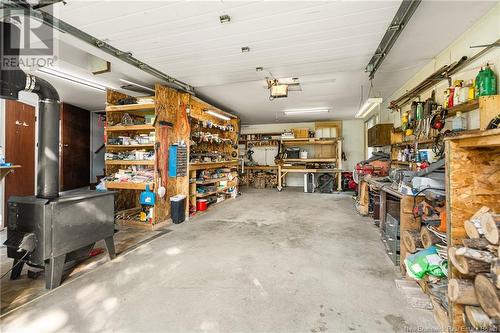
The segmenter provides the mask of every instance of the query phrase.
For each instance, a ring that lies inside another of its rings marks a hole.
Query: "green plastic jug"
[[[496,76],[492,69],[487,65],[483,72],[482,78],[480,86],[480,96],[484,96],[495,95],[497,90],[496,84],[497,86],[496,80],[497,82]]]

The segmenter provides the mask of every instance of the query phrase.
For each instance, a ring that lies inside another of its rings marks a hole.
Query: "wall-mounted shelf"
[[[129,131],[154,131],[155,127],[151,125],[144,124],[142,125],[134,125],[124,126],[118,125],[120,126],[111,126],[105,127],[105,130],[109,132],[116,131],[124,132]]]
[[[106,188],[109,189],[133,190],[145,190],[147,184],[148,185],[149,185],[150,190],[154,190],[154,183],[143,183],[123,182],[106,182]]]
[[[469,101],[452,107],[448,109],[447,117],[455,116],[457,112],[468,112],[479,108],[479,102],[478,98],[473,100]]]
[[[139,165],[152,166],[156,163],[155,162],[154,160],[146,160],[142,161],[134,160],[106,160],[105,163],[107,165]]]
[[[298,158],[300,159],[283,159],[284,164],[285,163],[290,162],[302,162],[306,163],[323,162],[336,162],[337,160],[337,158],[312,158],[302,159]]]
[[[153,103],[140,103],[138,104],[117,105],[108,105],[105,109],[106,112],[117,112],[136,111],[145,111],[149,110],[154,111],[155,109],[155,104]]]
[[[148,144],[130,145],[106,145],[106,148],[109,149],[128,149],[130,150],[135,149],[139,149],[154,148],[154,144],[152,143],[153,144]]]

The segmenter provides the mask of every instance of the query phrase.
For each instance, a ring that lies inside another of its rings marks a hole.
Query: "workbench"
[[[421,226],[421,222],[413,216],[413,206],[424,200],[425,196],[422,194],[416,197],[400,193],[398,190],[392,187],[392,183],[379,181],[377,178],[366,178],[362,180],[367,183],[368,187],[379,192],[379,217],[380,215],[379,229],[383,235],[385,229],[386,230],[388,215],[389,214],[395,219],[399,221],[399,234],[401,234],[405,231],[410,230],[420,230]],[[404,260],[408,252],[402,242],[400,244],[399,262],[402,273],[405,273]],[[387,207],[389,202],[391,207]]]

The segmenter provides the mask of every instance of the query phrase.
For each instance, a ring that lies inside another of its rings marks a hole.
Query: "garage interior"
[[[496,1],[433,1],[429,0],[292,2],[154,1],[1,0],[0,127],[0,325],[2,332],[426,332],[497,332],[500,321],[500,97],[498,86],[500,59],[500,3]]]

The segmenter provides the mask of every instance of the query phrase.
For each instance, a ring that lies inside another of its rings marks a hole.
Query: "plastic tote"
[[[171,212],[171,217],[173,224],[177,224],[181,223],[185,221],[185,209],[186,197],[183,195],[177,195],[170,198]]]

